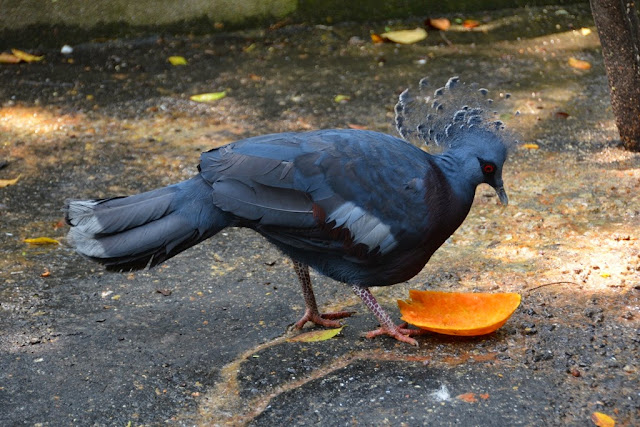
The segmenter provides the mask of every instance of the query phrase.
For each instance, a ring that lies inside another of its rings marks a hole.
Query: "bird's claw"
[[[375,330],[371,331],[366,334],[366,337],[371,339],[377,336],[383,335],[387,335],[392,337],[398,340],[415,346],[419,346],[418,341],[410,337],[413,336],[424,335],[427,331],[419,329],[409,329],[407,323],[403,323],[391,329],[383,326]]]
[[[343,326],[341,323],[332,319],[339,319],[343,318],[348,317],[355,313],[351,311],[345,311],[325,313],[313,312],[307,309],[304,315],[295,325],[296,329],[301,329],[307,322],[311,322],[317,325],[329,328],[335,328]]]

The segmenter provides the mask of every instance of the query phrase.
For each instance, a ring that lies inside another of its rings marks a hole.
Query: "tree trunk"
[[[623,145],[628,150],[640,152],[640,33],[637,9],[633,0],[590,0],[591,8],[599,35],[610,88],[612,105],[617,125]]]

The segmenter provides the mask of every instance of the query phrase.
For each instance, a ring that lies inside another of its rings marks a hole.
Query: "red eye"
[[[486,164],[484,165],[483,165],[482,169],[485,174],[489,174],[494,173],[495,169],[495,166],[491,164]]]

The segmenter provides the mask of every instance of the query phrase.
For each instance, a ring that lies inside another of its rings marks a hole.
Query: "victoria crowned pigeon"
[[[409,280],[420,271],[432,255],[462,223],[471,207],[477,185],[485,183],[494,188],[501,203],[507,205],[507,196],[503,187],[502,170],[512,138],[488,109],[491,102],[485,89],[464,84],[455,76],[443,87],[425,95],[426,79],[420,82],[420,96],[414,97],[405,89],[396,106],[396,127],[403,139],[372,131],[350,129],[271,134],[240,140],[202,154],[197,175],[183,182],[133,196],[91,200],[68,200],[66,206],[66,221],[70,226],[69,241],[81,255],[105,265],[108,270],[126,271],[155,266],[230,226],[252,228],[291,258],[303,291],[306,307],[305,315],[295,324],[299,329],[308,321],[327,327],[339,326],[337,319],[349,316],[352,312],[320,313],[316,304],[309,273],[309,266],[324,275],[349,285],[380,321],[380,328],[369,333],[368,337],[384,334],[415,345],[418,331],[394,323],[369,291],[370,286],[386,286]],[[428,154],[410,142],[434,143],[442,148],[439,154]]]

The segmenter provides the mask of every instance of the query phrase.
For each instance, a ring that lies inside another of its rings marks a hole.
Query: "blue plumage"
[[[297,325],[302,326],[307,320],[326,326],[336,325],[334,319],[348,314],[322,315],[318,312],[307,271],[308,265],[330,277],[351,285],[381,321],[381,332],[415,345],[409,330],[396,326],[368,291],[367,287],[390,285],[407,280],[419,272],[431,256],[460,225],[469,212],[477,185],[486,183],[494,187],[503,203],[507,201],[502,182],[502,168],[507,154],[508,138],[500,133],[501,126],[487,124],[484,111],[466,98],[456,98],[455,93],[462,85],[455,77],[435,93],[438,106],[420,118],[410,96],[404,91],[396,107],[398,131],[408,139],[417,135],[422,142],[437,142],[446,148],[441,154],[432,155],[401,139],[377,132],[354,130],[324,130],[302,133],[281,133],[245,139],[202,154],[198,176],[179,184],[130,197],[88,201],[69,201],[66,208],[70,240],[78,252],[115,270],[127,270],[153,266],[230,226],[246,227],[257,231],[293,259],[307,301],[307,312]],[[439,114],[450,114],[448,121]],[[454,101],[461,105],[448,106]]]

